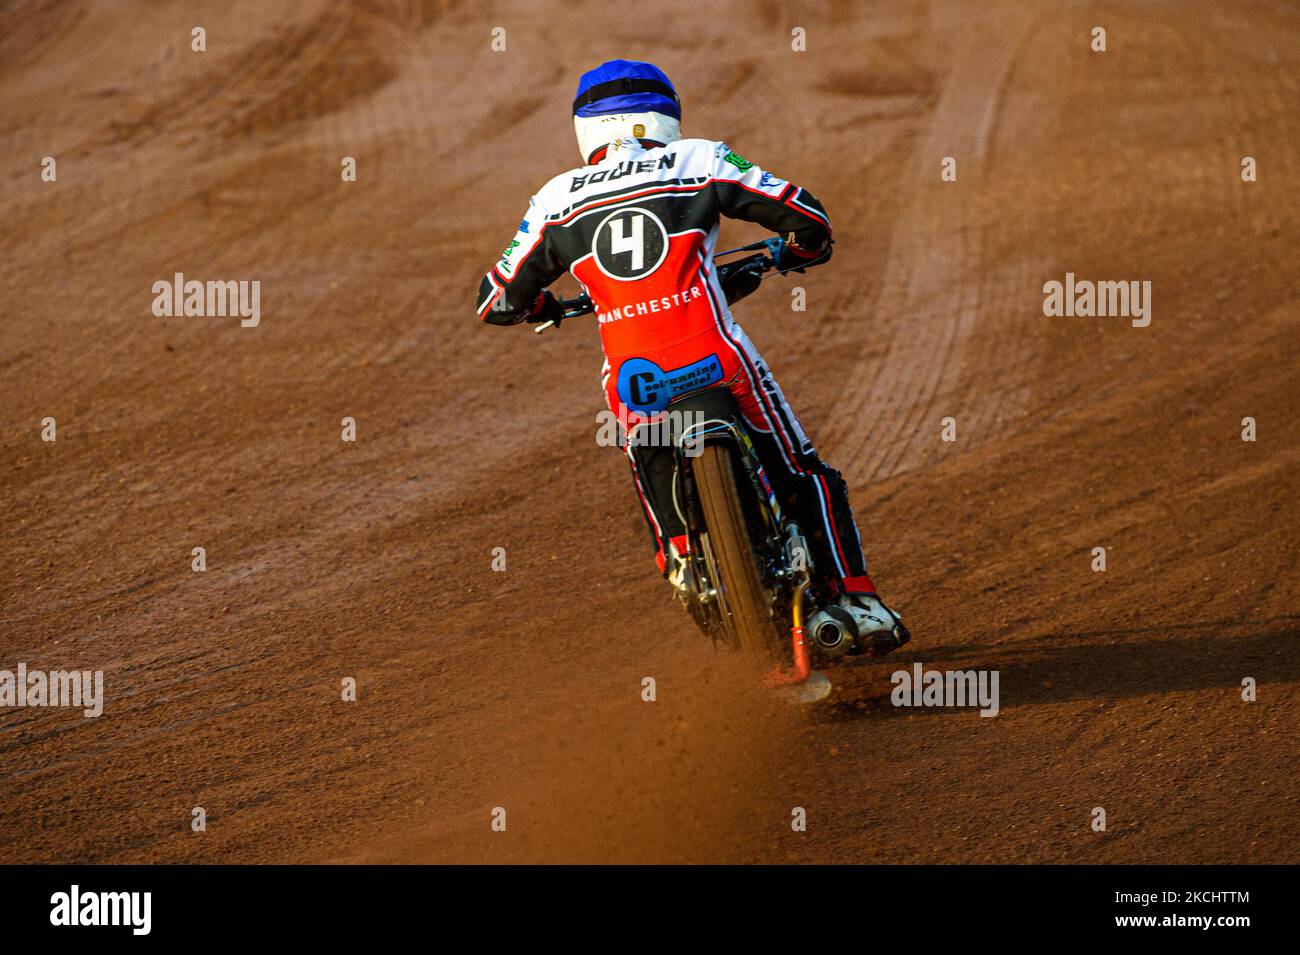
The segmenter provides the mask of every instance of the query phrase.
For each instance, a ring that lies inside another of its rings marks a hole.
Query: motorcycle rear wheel
[[[778,661],[780,642],[748,529],[735,475],[731,452],[725,444],[706,444],[692,468],[696,490],[706,527],[705,555],[718,597],[723,626],[738,649],[757,664],[765,666]]]

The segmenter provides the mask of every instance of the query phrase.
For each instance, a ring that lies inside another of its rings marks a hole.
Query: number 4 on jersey
[[[640,272],[644,266],[644,216],[638,213],[627,219],[614,219],[610,224],[610,241],[612,254],[631,253],[629,271]],[[624,226],[630,227],[630,233],[624,234]]]

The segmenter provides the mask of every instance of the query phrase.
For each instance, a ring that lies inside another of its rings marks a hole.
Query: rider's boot
[[[702,603],[698,579],[695,575],[695,569],[690,559],[688,539],[684,536],[670,538],[666,559],[660,551],[664,575],[672,587],[675,599],[683,604],[702,633],[715,637],[714,623]]]
[[[686,557],[689,547],[686,536],[682,536],[669,539],[668,555],[665,559],[664,573],[667,579],[674,589],[676,596],[684,600],[688,598],[693,583],[689,577],[691,570],[689,563]]]
[[[904,645],[910,640],[910,634],[898,614],[887,607],[876,594],[857,593],[841,595],[837,602],[816,613],[809,621],[806,630],[823,648],[834,647],[828,655],[837,656],[847,652],[858,655],[883,656]],[[852,648],[848,649],[844,636],[852,641]]]

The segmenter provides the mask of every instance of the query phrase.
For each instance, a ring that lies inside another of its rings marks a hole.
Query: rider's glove
[[[731,269],[721,281],[725,297],[728,304],[734,304],[756,290],[760,284],[763,277],[758,269],[751,267]]]
[[[530,310],[523,316],[528,323],[538,324],[550,321],[559,322],[564,316],[564,308],[550,291],[546,290],[538,296]]]
[[[799,245],[793,232],[785,237],[777,263],[777,270],[783,273],[792,271],[804,274],[807,267],[824,263],[831,258],[833,241],[828,237],[820,248],[807,249]]]

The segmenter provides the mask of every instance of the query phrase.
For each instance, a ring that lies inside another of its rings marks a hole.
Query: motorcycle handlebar
[[[745,273],[750,274],[752,284],[731,302],[752,292],[764,274],[776,269],[783,250],[784,241],[776,236],[765,240],[716,254],[715,259],[745,251],[766,250],[741,259],[719,264],[717,270],[719,281],[726,287],[730,280]],[[575,298],[558,300],[564,311],[561,319],[544,322],[534,327],[534,333],[539,334],[551,327],[558,327],[561,321],[595,312],[595,305],[585,292]]]

